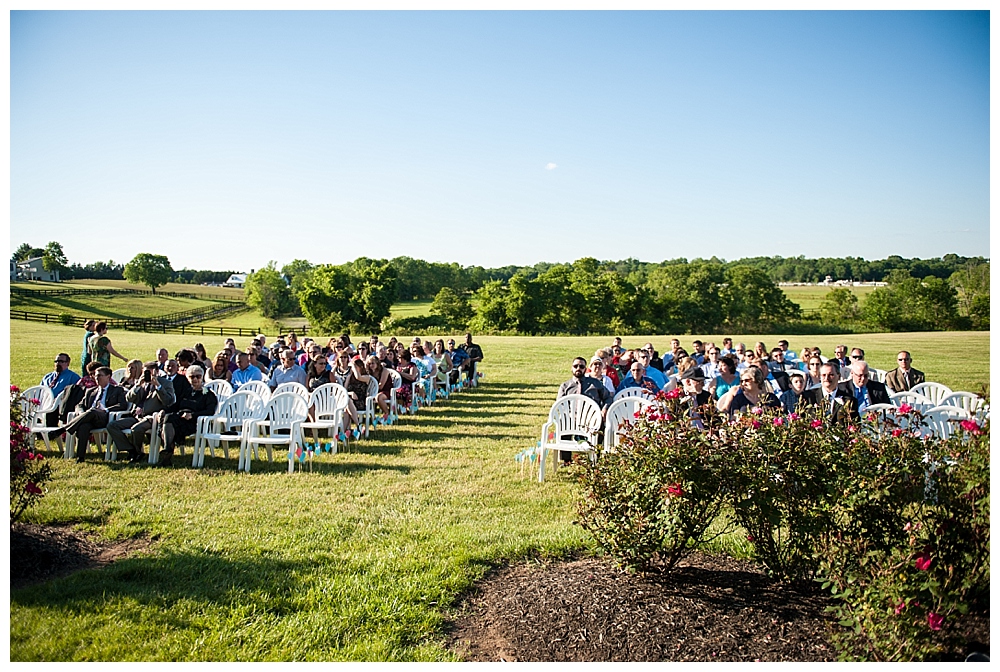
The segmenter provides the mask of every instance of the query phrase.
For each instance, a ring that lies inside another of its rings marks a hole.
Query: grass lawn
[[[257,310],[249,309],[248,310],[234,314],[213,318],[204,322],[196,323],[192,326],[237,327],[247,329],[262,329],[262,333],[273,336],[277,334],[274,321],[264,318]],[[292,329],[301,329],[303,325],[308,324],[308,320],[301,316],[282,316],[277,321],[285,332]]]
[[[106,280],[89,279],[85,280],[70,280],[56,283],[37,281],[12,283],[11,286],[29,289],[67,289],[71,288],[88,289],[102,288],[149,290],[148,286],[132,284],[125,280]],[[206,286],[171,282],[157,288],[157,292],[165,291],[170,292],[189,293],[226,299],[243,299],[243,290],[239,288]]]
[[[789,299],[800,306],[803,311],[812,311],[818,309],[822,301],[834,287],[816,286],[783,286],[781,288]],[[869,286],[861,287],[848,287],[858,299],[860,305],[868,294],[876,288]]]
[[[570,359],[611,342],[607,337],[479,337],[474,339],[485,349],[484,384],[404,419],[375,438],[353,443],[354,452],[317,458],[313,473],[284,474],[287,462],[254,462],[251,474],[236,474],[235,459],[207,458],[205,469],[155,469],[105,464],[92,454],[84,465],[52,458],[54,476],[47,495],[29,517],[32,522],[76,525],[111,539],[146,534],[155,542],[148,553],[11,593],[10,660],[448,660],[442,626],[458,595],[496,564],[544,555],[562,555],[588,546],[587,536],[573,522],[575,485],[561,472],[541,484],[521,477],[513,455],[534,443],[560,383],[569,376]],[[884,368],[904,344],[930,379],[970,391],[988,381],[989,362],[968,365],[959,352],[989,353],[988,333],[863,335],[847,343],[867,348],[871,363]],[[82,329],[19,322],[11,324],[12,382],[22,386],[36,383],[61,349],[78,358]],[[113,343],[124,354],[149,359],[160,344],[172,350],[194,342],[189,336],[111,332]],[[791,337],[792,348],[815,344],[830,352],[840,338]],[[719,543],[736,554],[741,550],[735,536]],[[641,345],[647,337],[627,337],[626,345]],[[660,349],[668,345],[667,336],[651,339]],[[211,353],[224,340],[205,344]],[[190,452],[176,463],[190,465]],[[758,338],[733,336],[748,343]]]
[[[32,312],[58,314],[66,313],[82,317],[111,318],[153,317],[215,305],[213,301],[170,296],[128,295],[113,296],[113,300],[106,296],[88,295],[57,297],[34,297],[11,295],[11,310],[22,310]]]

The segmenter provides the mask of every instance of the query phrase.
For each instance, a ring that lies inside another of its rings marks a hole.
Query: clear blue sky
[[[61,241],[71,262],[127,261],[138,252],[166,253],[174,267],[252,270],[271,260],[340,263],[361,256],[388,258],[400,255],[486,267],[581,258],[660,260],[679,257],[807,256],[918,257],[989,255],[989,14],[984,12],[11,12],[11,246]]]

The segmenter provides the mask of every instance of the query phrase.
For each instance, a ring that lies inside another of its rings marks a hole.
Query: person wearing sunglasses
[[[898,367],[887,374],[885,380],[886,385],[893,393],[897,392],[908,391],[917,385],[925,382],[925,374],[911,366],[911,354],[907,351],[900,351],[897,355],[897,361]]]
[[[52,393],[54,399],[66,388],[74,385],[81,380],[81,376],[70,369],[71,357],[65,353],[59,353],[54,360],[54,370],[41,378],[40,385],[47,386]],[[46,425],[51,427],[58,426],[60,419],[59,410],[46,414]]]

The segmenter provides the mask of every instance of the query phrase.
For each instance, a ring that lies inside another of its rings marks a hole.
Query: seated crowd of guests
[[[912,368],[910,352],[902,351],[897,354],[897,368],[887,374],[885,384],[873,379],[863,349],[837,345],[832,359],[824,357],[819,348],[805,348],[798,354],[790,350],[785,339],[770,350],[760,341],[751,349],[728,338],[723,339],[721,347],[694,339],[690,353],[681,346],[679,339],[672,339],[670,350],[661,356],[650,342],[637,349],[625,349],[616,337],[611,346],[598,349],[590,360],[578,357],[572,363],[572,378],[561,385],[557,398],[570,394],[584,394],[606,410],[616,394],[628,388],[641,387],[653,394],[675,390],[682,400],[692,408],[714,413],[732,414],[760,407],[782,409],[789,413],[803,406],[820,405],[834,421],[857,419],[871,405],[890,402],[889,393],[908,390],[925,381],[924,373]]]
[[[470,333],[458,347],[454,339],[432,341],[415,338],[408,346],[392,337],[385,344],[374,334],[368,342],[353,344],[348,334],[329,339],[324,346],[306,337],[301,342],[293,331],[267,347],[265,335],[255,336],[244,350],[237,349],[234,339],[227,339],[223,348],[210,359],[202,343],[180,350],[171,358],[166,348],[157,349],[155,359],[146,362],[121,356],[111,346],[105,323],[86,324],[83,377],[71,370],[71,357],[64,352],[56,356],[54,371],[44,376],[40,384],[48,387],[55,398],[68,388],[57,409],[47,414],[46,421],[51,439],[69,432],[77,439],[76,460],[82,463],[92,430],[105,428],[118,451],[127,454],[131,463],[143,460],[143,442],[156,422],[162,443],[159,465],[171,466],[175,444],[196,432],[197,418],[216,412],[217,396],[204,386],[207,381],[225,379],[235,392],[252,381],[263,381],[271,390],[286,382],[300,383],[311,392],[324,384],[337,383],[346,389],[349,399],[344,419],[344,432],[359,424],[359,409],[364,409],[371,380],[375,380],[378,391],[376,401],[381,413],[387,416],[394,382],[390,369],[398,373],[402,383],[396,390],[397,403],[405,408],[413,404],[413,386],[419,379],[430,379],[442,387],[470,381],[476,363],[483,359],[482,347],[474,343]],[[109,364],[112,353],[126,362],[124,377],[117,383]],[[111,421],[111,412],[133,409],[126,417]]]

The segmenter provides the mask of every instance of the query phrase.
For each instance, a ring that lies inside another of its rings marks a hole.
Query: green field
[[[71,288],[86,289],[96,289],[111,288],[118,289],[149,290],[148,286],[132,284],[124,280],[89,280],[70,280],[57,283],[36,281],[11,283],[11,287],[16,287],[28,289],[67,289]],[[205,286],[200,285],[176,283],[172,282],[157,288],[157,292],[168,292],[189,293],[226,299],[242,299],[244,290],[237,288]]]
[[[40,313],[61,314],[65,313],[81,317],[112,318],[153,317],[215,305],[211,300],[194,299],[181,297],[138,295],[124,295],[114,296],[112,300],[105,296],[91,295],[59,297],[31,297],[11,295],[11,310],[21,310]]]
[[[818,309],[823,299],[834,288],[819,286],[783,286],[781,288],[789,299],[800,306],[805,313]],[[876,288],[865,285],[864,287],[848,287],[858,298],[860,304],[869,293]]]
[[[573,523],[575,485],[561,471],[543,484],[522,476],[513,456],[537,442],[537,433],[575,354],[587,355],[611,341],[606,337],[477,337],[485,352],[483,385],[406,418],[373,439],[354,442],[354,452],[316,458],[313,473],[285,474],[286,463],[254,462],[251,474],[236,474],[236,459],[208,458],[205,469],[156,469],[104,463],[93,454],[83,466],[50,455],[55,474],[46,497],[29,515],[32,522],[73,525],[110,539],[144,536],[154,541],[149,551],[109,565],[11,593],[10,660],[449,660],[443,628],[459,597],[492,567],[539,556],[557,556],[591,548],[587,536]],[[989,380],[988,333],[865,334],[847,343],[867,348],[872,364],[886,368],[899,347],[908,347],[929,379],[972,391]],[[23,387],[37,382],[61,349],[78,358],[82,329],[15,321],[11,326],[12,381]],[[187,336],[111,332],[112,341],[123,354],[149,359],[161,344],[172,351],[195,341]],[[790,337],[793,349],[816,344],[831,353],[838,337]],[[746,548],[736,534],[719,539],[716,548],[739,556]],[[967,350],[988,355],[984,362],[957,355]],[[640,346],[648,337],[627,337],[625,345]],[[222,338],[204,342],[210,353],[223,344]],[[669,344],[666,336],[651,338],[660,349]],[[175,463],[189,464],[190,452]],[[754,336],[733,336],[750,344]]]

